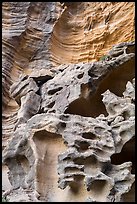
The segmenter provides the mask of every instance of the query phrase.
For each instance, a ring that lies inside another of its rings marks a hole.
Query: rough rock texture
[[[6,142],[9,137],[13,134],[14,125],[17,119],[18,104],[12,98],[9,92],[10,87],[14,82],[18,81],[19,75],[23,73],[30,74],[32,70],[38,71],[43,68],[50,69],[52,62],[50,59],[50,52],[49,48],[51,35],[56,21],[61,14],[62,10],[61,3],[57,2],[3,2],[2,7],[3,20],[2,23],[2,68],[2,80],[3,98],[2,102],[3,114],[3,136]]]
[[[53,62],[57,65],[64,63],[72,63],[96,61],[103,55],[107,53],[111,48],[114,44],[118,44],[122,42],[131,41],[135,38],[134,27],[134,3],[124,2],[70,2],[66,2],[65,4],[67,7],[55,25],[53,31],[51,49],[52,55],[51,55]]]
[[[135,175],[134,141],[135,135],[135,67],[134,16],[134,2],[124,2],[63,2],[3,2],[3,57],[2,66],[3,106],[3,183],[3,196],[7,197],[10,202],[44,202],[135,202],[135,197],[134,187]]]

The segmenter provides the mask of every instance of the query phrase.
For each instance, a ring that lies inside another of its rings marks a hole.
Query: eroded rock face
[[[50,52],[49,48],[50,44],[50,40],[54,25],[57,20],[61,14],[63,9],[59,2],[16,2],[3,2],[2,7],[3,16],[2,33],[2,82],[3,96],[2,100],[3,116],[3,133],[4,143],[13,134],[14,126],[17,119],[17,113],[19,106],[10,94],[10,87],[13,83],[18,81],[20,75],[24,74],[30,74],[34,69],[36,73],[36,71],[44,68],[50,69],[52,62],[50,59]],[[3,145],[6,146],[6,143]]]
[[[53,31],[51,49],[51,59],[55,65],[59,65],[63,63],[74,63],[95,61],[99,60],[102,56],[107,54],[107,52],[111,49],[113,45],[118,44],[124,42],[131,41],[134,37],[134,8],[134,3],[124,2],[90,2],[77,2],[71,3],[66,2],[65,5],[67,6],[58,21],[55,25]]]
[[[58,71],[54,78],[45,76],[44,84],[39,82],[40,78],[34,81],[33,76],[28,78],[21,77],[19,83],[14,84],[11,88],[12,95],[20,101],[20,108],[18,112],[18,120],[16,124],[16,129],[8,147],[4,150],[4,161],[8,166],[10,170],[9,178],[12,185],[15,189],[19,187],[32,189],[38,193],[40,199],[47,201],[81,201],[86,202],[90,201],[117,202],[121,202],[124,194],[128,193],[134,181],[134,176],[131,171],[133,161],[124,162],[118,165],[111,163],[111,157],[120,152],[125,144],[134,138],[135,132],[134,125],[135,117],[135,80],[127,81],[130,78],[125,78],[121,81],[126,85],[121,97],[109,91],[109,86],[103,88],[103,90],[107,89],[102,95],[102,100],[105,106],[106,116],[100,110],[100,114],[95,118],[93,109],[90,105],[92,99],[97,93],[102,81],[109,80],[110,73],[115,76],[115,70],[120,70],[127,66],[126,64],[130,62],[133,66],[134,53],[123,54],[108,61],[86,64],[81,63],[76,65],[61,66],[61,71]],[[82,106],[87,106],[89,103],[88,109],[89,111],[87,116],[87,107],[81,112]],[[66,110],[71,113],[64,114]],[[71,77],[67,76],[71,71]],[[82,192],[83,198],[79,197]],[[103,72],[99,72],[102,67]],[[33,110],[29,104],[33,105]],[[64,193],[62,196],[62,189]]]
[[[134,140],[135,136],[135,63],[134,42],[125,42],[130,40],[132,36],[133,22],[129,21],[129,17],[133,17],[133,3],[123,2],[122,3],[112,2],[101,3],[97,2],[76,2],[74,3],[66,2],[62,4],[58,2],[18,2],[12,3],[8,2],[3,4],[4,22],[3,43],[4,49],[3,74],[8,73],[3,79],[3,95],[3,135],[7,145],[3,143],[4,148],[3,155],[3,165],[4,177],[9,170],[8,176],[11,186],[8,184],[10,191],[6,191],[4,184],[4,195],[12,202],[34,201],[39,202],[43,201],[50,202],[131,202],[135,200],[134,184],[135,176]],[[11,28],[5,27],[6,23],[6,13],[12,11],[21,12],[22,22],[18,31],[17,20],[13,20]],[[100,61],[92,62],[100,58],[100,53],[107,54]],[[126,11],[126,17],[120,17],[121,13]],[[10,59],[14,54],[15,58],[9,60],[9,51],[11,55]],[[127,25],[122,27],[127,20]],[[106,33],[101,31],[106,28]],[[99,45],[103,45],[102,51]],[[89,50],[88,44],[92,45]],[[126,36],[124,32],[126,28]],[[117,38],[113,38],[116,34]]]

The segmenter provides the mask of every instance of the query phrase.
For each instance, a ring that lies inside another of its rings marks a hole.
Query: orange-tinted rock
[[[130,202],[135,201],[135,189],[134,185],[135,177],[135,150],[134,146],[135,140],[135,46],[134,40],[135,36],[134,28],[135,6],[134,2],[11,2],[2,2],[2,17],[2,92],[3,96],[2,100],[3,156],[3,195],[11,202],[57,202]]]

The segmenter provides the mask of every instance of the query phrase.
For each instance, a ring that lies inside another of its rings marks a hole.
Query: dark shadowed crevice
[[[49,90],[48,93],[49,95],[53,95],[54,94],[62,89],[62,87],[57,88],[52,90]]]
[[[77,148],[79,152],[82,152],[88,150],[88,147],[91,145],[86,141],[75,141],[76,145]]]
[[[122,195],[122,200],[121,198],[122,202],[135,202],[135,192],[134,194],[135,190],[135,182],[134,182],[129,192],[126,193]]]
[[[79,79],[81,79],[83,77],[84,73],[80,74],[76,77]]]
[[[82,137],[86,139],[88,139],[92,140],[96,139],[96,135],[90,132],[86,132],[88,133],[83,133]]]
[[[92,182],[90,188],[86,190],[88,190],[89,191],[91,187],[91,190],[93,190],[98,193],[98,192],[102,193],[100,192],[106,187],[104,186],[108,183],[107,182],[106,180],[96,180]]]
[[[111,163],[115,165],[119,165],[125,162],[127,162],[131,161],[132,163],[132,168],[131,173],[134,174],[135,172],[135,138],[133,138],[127,142],[123,147],[120,153],[114,154],[111,156]]]
[[[90,90],[89,92],[89,86],[85,84],[85,86],[81,87],[81,93],[82,93],[80,97],[71,103],[65,111],[66,114],[74,114],[83,116],[88,117],[96,117],[100,115],[100,114],[104,114],[106,116],[108,115],[106,110],[105,106],[102,101],[103,97],[101,94],[105,92],[105,91],[109,89],[110,91],[120,97],[122,97],[126,87],[127,82],[130,81],[132,82],[132,80],[135,76],[135,61],[133,57],[132,59],[127,62],[124,63],[117,68],[115,68],[102,80],[98,86],[98,87],[94,94],[93,92],[92,95]]]
[[[48,108],[52,108],[54,106],[55,102],[54,100],[53,102],[51,102],[48,106]]]
[[[76,173],[82,170],[80,169],[76,168],[78,167],[73,167],[69,166],[71,167],[66,167],[65,170],[65,172],[74,173]]]

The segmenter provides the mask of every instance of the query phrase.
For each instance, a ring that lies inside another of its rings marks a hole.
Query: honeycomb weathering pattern
[[[119,165],[115,165],[111,163],[111,157],[112,155],[120,152],[125,143],[134,138],[135,132],[135,103],[134,105],[135,99],[135,81],[133,78],[133,83],[127,81],[126,88],[121,98],[108,90],[101,94],[104,96],[102,100],[105,105],[108,113],[106,117],[102,114],[95,118],[91,117],[86,117],[78,115],[59,113],[45,113],[37,114],[32,117],[29,114],[30,120],[23,122],[19,117],[19,122],[14,134],[14,136],[11,140],[7,149],[5,148],[4,161],[8,166],[10,170],[9,178],[14,187],[30,188],[34,190],[47,201],[53,201],[57,200],[63,201],[72,200],[76,202],[80,200],[79,196],[74,196],[73,191],[83,192],[83,196],[82,201],[94,201],[121,202],[122,196],[130,190],[135,178],[133,174],[131,174],[132,162],[125,162]],[[27,171],[22,169],[19,170],[19,175],[15,170],[15,166],[18,165],[23,167],[27,161]],[[58,97],[62,97],[63,88],[58,91]],[[72,198],[67,199],[67,194],[71,194]],[[24,109],[24,118],[25,116],[25,112],[28,113],[28,109]],[[63,197],[60,189],[65,190]],[[53,93],[52,98],[56,97],[56,92]],[[56,150],[52,150],[53,142]],[[21,176],[20,181],[16,178],[20,175]],[[49,81],[55,83],[54,78]],[[17,85],[22,87],[21,82]],[[30,104],[24,103],[26,107]],[[67,72],[68,68],[63,71],[67,73]],[[34,97],[35,104],[37,105],[38,101],[36,102]],[[54,198],[50,198],[52,193]],[[50,172],[46,173],[48,168]],[[98,188],[100,189],[99,194],[98,193]],[[41,98],[41,101],[46,99]],[[22,154],[25,157],[22,159]],[[62,82],[60,81],[60,87]],[[22,97],[27,97],[27,95]]]
[[[134,2],[82,2],[76,3],[63,2],[3,2],[3,56],[2,67],[3,105],[3,159],[4,171],[9,170],[8,176],[12,187],[9,192],[4,189],[4,195],[12,202],[34,201],[59,202],[134,202],[134,182],[135,178],[134,171],[135,164],[134,157],[135,115],[135,67],[134,60],[135,56],[134,29]],[[100,59],[101,55],[107,55]]]

